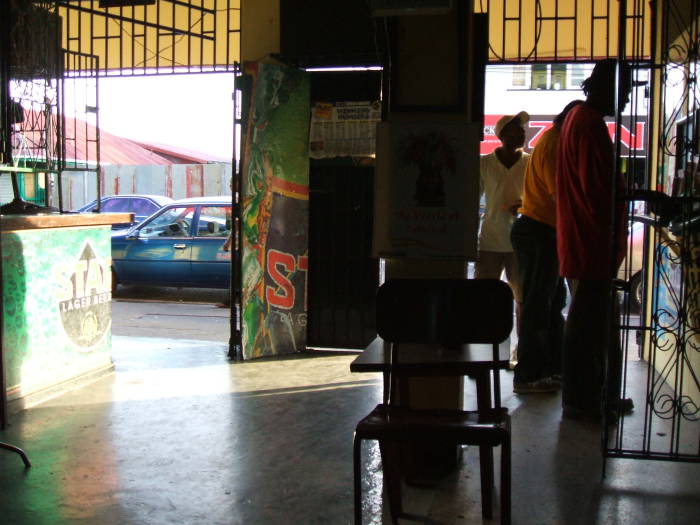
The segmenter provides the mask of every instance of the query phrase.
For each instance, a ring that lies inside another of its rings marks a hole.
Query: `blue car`
[[[133,226],[141,222],[167,204],[173,202],[172,198],[156,195],[114,195],[100,198],[100,212],[113,213],[121,212],[128,213],[133,213],[135,220],[131,223],[117,224],[113,225],[113,229],[121,229]],[[96,210],[97,200],[93,201],[79,208],[75,211],[83,213],[92,212]]]
[[[231,196],[191,198],[173,201],[136,226],[126,230],[112,232],[112,255],[113,289],[119,284],[133,284],[187,287],[228,288],[230,279],[231,251],[223,250],[233,228]]]

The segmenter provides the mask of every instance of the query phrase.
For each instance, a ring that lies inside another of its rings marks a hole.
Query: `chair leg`
[[[18,454],[21,458],[26,468],[31,467],[31,463],[26,454],[22,449],[13,445],[7,444],[9,443],[0,442],[0,448],[14,452]]]
[[[479,447],[480,469],[481,490],[482,516],[487,519],[491,519],[493,515],[493,487],[494,483],[493,462],[493,448],[490,446],[482,445]]]
[[[355,434],[353,438],[353,461],[354,483],[354,519],[355,525],[362,525],[362,497],[361,474],[361,445],[362,439]]]
[[[510,525],[511,521],[511,444],[510,433],[505,434],[501,447],[501,525]]]
[[[400,443],[391,441],[387,442],[380,439],[379,443],[382,461],[387,494],[392,523],[398,525],[398,518],[403,514],[402,505],[401,482],[401,454]]]

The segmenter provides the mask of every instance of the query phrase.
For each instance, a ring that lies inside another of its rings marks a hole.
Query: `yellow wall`
[[[280,27],[279,0],[241,0],[242,8],[241,61],[259,60],[270,54],[280,52]]]

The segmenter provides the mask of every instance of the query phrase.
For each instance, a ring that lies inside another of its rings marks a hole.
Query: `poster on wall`
[[[373,243],[373,254],[378,257],[445,258],[476,258],[479,196],[479,144],[480,130],[478,125],[470,123],[417,121],[413,122],[381,122],[377,131],[377,174],[375,186],[375,217]]]
[[[251,77],[252,87],[244,145],[241,188],[242,246],[242,349],[244,359],[293,353],[304,349],[306,340],[306,285],[308,262],[308,210],[309,176],[308,140],[309,132],[309,77],[304,71],[277,65],[250,62],[244,64],[244,72]]]
[[[375,154],[376,141],[375,136],[376,125],[381,120],[381,105],[380,101],[366,102],[316,102],[311,110],[309,156],[314,159],[331,158],[342,156],[369,156]]]

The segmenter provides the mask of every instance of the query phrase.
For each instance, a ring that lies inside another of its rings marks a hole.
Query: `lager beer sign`
[[[98,257],[90,241],[86,241],[74,261],[64,263],[57,267],[56,281],[58,285],[58,307],[62,325],[68,338],[83,351],[88,351],[99,342],[109,330],[111,322],[111,259]]]

